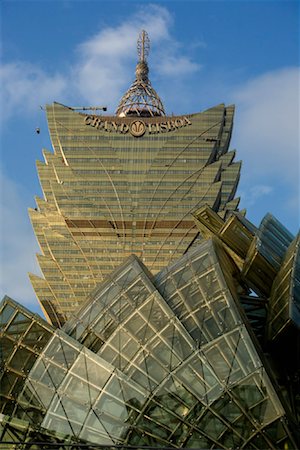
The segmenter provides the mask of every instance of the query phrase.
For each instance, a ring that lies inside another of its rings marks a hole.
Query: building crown
[[[148,77],[149,70],[147,62],[147,57],[150,50],[150,41],[146,31],[142,29],[137,42],[137,49],[139,60],[137,64],[135,73],[136,75],[136,79],[122,98],[116,111],[116,115],[121,117],[128,116],[140,116],[144,117],[163,116],[165,115],[164,107],[158,95],[151,85],[150,81]]]

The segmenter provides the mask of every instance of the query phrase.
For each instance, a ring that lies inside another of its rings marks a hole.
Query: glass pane
[[[31,320],[26,316],[19,312],[15,317],[6,331],[7,334],[15,339],[18,339],[27,329],[31,322]]]
[[[7,304],[6,304],[2,310],[0,314],[0,329],[4,328],[4,327],[12,316],[14,314],[15,310],[11,305]]]

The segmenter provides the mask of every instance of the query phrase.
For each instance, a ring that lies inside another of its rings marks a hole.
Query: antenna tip
[[[139,58],[139,60],[143,62],[146,61],[147,58],[149,54],[150,48],[150,40],[148,35],[146,31],[144,30],[142,30],[139,35],[137,42],[137,50]]]

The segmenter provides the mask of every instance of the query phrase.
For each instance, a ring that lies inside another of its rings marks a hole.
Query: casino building
[[[46,316],[47,322],[6,296],[0,304],[1,371],[0,376],[0,450],[16,448],[24,450],[54,449],[131,448],[266,449],[295,450],[300,447],[300,236],[294,236],[269,213],[256,228],[238,208],[238,200],[235,196],[241,164],[234,161],[235,152],[229,150],[234,108],[220,105],[203,112],[181,116],[166,116],[162,102],[149,82],[147,59],[150,43],[144,30],[137,41],[139,58],[135,81],[122,98],[114,116],[99,114],[97,108],[72,108],[56,103],[46,107],[53,152],[44,151],[44,163],[37,162],[44,199],[36,198],[37,207],[29,213],[41,250],[38,260],[44,277],[29,276]]]
[[[30,211],[30,216],[41,250],[38,260],[44,277],[30,276],[33,287],[49,322],[60,327],[84,300],[94,287],[131,254],[136,254],[152,272],[156,273],[183,254],[197,241],[198,231],[190,213],[202,204],[207,204],[224,215],[228,210],[236,210],[239,201],[234,197],[239,178],[240,162],[234,162],[235,151],[228,151],[233,122],[234,106],[219,105],[204,112],[182,116],[165,116],[163,104],[149,82],[146,58],[148,50],[148,39],[146,33],[141,35],[139,42],[139,60],[136,70],[136,79],[121,101],[114,117],[75,111],[71,108],[57,103],[47,106],[47,114],[53,152],[44,150],[44,162],[38,162],[37,167],[44,198],[36,198],[37,208]]]

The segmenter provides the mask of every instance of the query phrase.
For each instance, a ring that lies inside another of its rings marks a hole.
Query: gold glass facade
[[[190,213],[206,203],[216,211],[223,212],[236,209],[239,201],[234,197],[239,177],[240,163],[233,162],[235,152],[228,151],[233,122],[234,106],[226,107],[222,104],[201,113],[185,116],[129,117],[91,115],[80,113],[58,103],[46,107],[53,152],[44,151],[45,161],[36,163],[44,199],[37,198],[37,208],[30,210],[30,216],[41,250],[38,259],[44,278],[30,274],[31,281],[48,320],[53,324],[61,326],[97,284],[131,254],[137,255],[154,274],[184,253],[197,238],[198,230]]]

